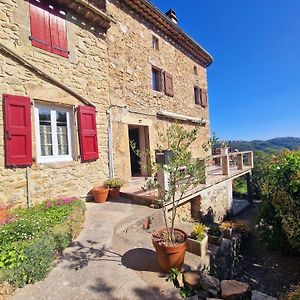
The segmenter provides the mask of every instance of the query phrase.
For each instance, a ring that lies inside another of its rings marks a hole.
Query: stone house
[[[140,150],[149,150],[154,153],[158,140],[157,128],[163,130],[173,123],[178,122],[189,128],[201,125],[199,136],[192,149],[195,157],[203,158],[208,154],[203,151],[202,145],[208,142],[210,136],[206,69],[212,62],[212,56],[179,28],[176,13],[172,9],[165,15],[146,0],[52,0],[1,0],[0,5],[0,86],[2,95],[0,113],[0,201],[10,205],[24,205],[38,202],[47,198],[70,195],[86,197],[93,186],[102,182],[105,178],[117,176],[131,182],[135,179],[147,177],[148,158],[139,159],[131,150],[130,141],[134,141]],[[220,215],[228,209],[229,182],[233,177],[229,174],[223,174],[225,179],[211,184],[213,193],[202,186],[201,193],[209,193],[204,197],[208,202],[207,207],[211,206],[211,195],[220,194],[219,198],[225,197]],[[189,206],[194,202],[189,200],[199,198],[199,191],[186,201]],[[248,173],[251,168],[241,170],[233,176]]]
[[[103,3],[89,3],[85,1],[6,0],[0,2],[0,88],[2,96],[0,102],[0,200],[6,205],[26,205],[26,202],[35,203],[45,199],[62,195],[86,195],[94,184],[100,184],[102,179],[108,177],[107,132],[107,120],[106,111],[109,107],[108,64],[106,34],[113,19],[106,14]]]

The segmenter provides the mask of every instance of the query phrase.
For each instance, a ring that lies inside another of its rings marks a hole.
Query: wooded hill
[[[280,138],[275,138],[263,141],[264,140],[242,141],[230,141],[229,147],[230,146],[234,151],[234,149],[238,149],[240,151],[248,151],[246,150],[258,151],[275,152],[283,150],[283,149],[296,150],[300,149],[300,138],[292,137],[284,137]]]

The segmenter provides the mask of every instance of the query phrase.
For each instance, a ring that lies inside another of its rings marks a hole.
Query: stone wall
[[[180,205],[177,209],[177,221],[185,220],[189,221],[208,222],[214,222],[218,223],[223,221],[224,217],[230,212],[232,204],[232,192],[231,181],[224,181],[206,189],[201,192],[199,196],[196,197],[191,200]]]
[[[155,114],[160,111],[165,111],[209,120],[208,109],[195,104],[194,95],[194,85],[207,89],[206,69],[176,45],[174,41],[163,35],[154,26],[132,11],[121,1],[110,0],[107,4],[107,10],[115,19],[117,23],[110,28],[108,32],[109,78],[110,98],[113,108],[113,119],[114,153],[115,173],[119,176],[127,179],[131,177],[128,135],[128,124],[143,126],[149,126],[150,149],[153,153],[158,141],[158,136],[154,124],[161,130],[165,130],[171,124],[170,120],[159,120]],[[170,97],[161,92],[153,91],[151,86],[152,78],[152,65],[173,75],[174,91],[174,97]],[[206,155],[201,146],[208,141],[210,132],[208,124],[200,129],[198,141],[193,145],[192,150],[195,156],[202,157]],[[152,49],[152,36],[158,37],[160,50]],[[198,75],[193,74],[196,65]],[[186,124],[189,129],[195,125]]]
[[[212,220],[215,222],[221,222],[227,214],[231,207],[230,198],[230,194],[231,188],[230,190],[231,181],[226,181],[215,185],[201,192],[201,196],[200,209],[202,217],[200,218],[208,219],[208,221]]]
[[[106,35],[102,29],[97,27],[93,29],[91,25],[69,11],[67,15],[67,30],[70,55],[68,59],[55,55],[32,46],[29,37],[30,33],[29,2],[22,0],[1,0],[0,5],[0,42],[11,49],[19,55],[56,78],[62,83],[90,101],[96,106],[97,114],[98,143],[100,156],[97,161],[88,163],[81,163],[78,156],[79,150],[78,135],[76,126],[76,116],[73,117],[75,121],[72,138],[74,145],[73,161],[66,163],[42,164],[34,163],[29,170],[30,194],[33,203],[39,202],[45,199],[61,196],[80,195],[86,195],[93,185],[100,184],[108,174],[107,129],[107,120],[106,111],[109,106],[109,101]],[[77,105],[82,104],[78,99],[63,90],[35,71],[23,65],[16,59],[0,50],[0,88],[1,94],[25,95],[31,98],[32,103],[41,102],[72,107],[75,109]],[[27,188],[26,169],[22,168],[12,169],[5,168],[4,162],[2,96],[0,98],[0,203],[24,206],[27,200]],[[34,116],[32,112],[33,157],[36,158]]]

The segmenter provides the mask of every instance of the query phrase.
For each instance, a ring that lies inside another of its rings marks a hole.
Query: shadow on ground
[[[167,295],[164,295],[163,292],[158,287],[152,286],[145,288],[135,288],[127,294],[127,296],[120,297],[112,296],[117,293],[116,288],[111,286],[107,283],[101,278],[97,278],[94,284],[89,287],[94,292],[101,295],[101,299],[120,300],[120,299],[125,300],[129,300],[134,296],[135,299],[154,300],[171,300],[178,299],[178,292],[176,289]]]
[[[136,248],[128,251],[123,255],[121,261],[124,266],[133,270],[140,271],[145,271],[152,272],[161,273],[160,268],[157,261],[155,251],[149,249],[143,248]]]
[[[104,246],[98,249],[95,245],[99,243],[94,241],[88,240],[87,245],[83,245],[82,243],[77,241],[72,243],[68,249],[68,251],[63,253],[58,262],[59,264],[63,264],[64,268],[73,269],[77,270],[85,267],[91,262],[98,261],[102,261],[121,262],[121,255]]]

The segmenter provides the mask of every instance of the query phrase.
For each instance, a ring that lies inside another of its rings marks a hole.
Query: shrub
[[[288,300],[299,300],[300,298],[300,283],[296,285],[291,287],[290,291],[289,292],[285,298],[283,299]]]
[[[45,278],[52,265],[56,255],[69,245],[74,237],[79,233],[84,217],[85,206],[83,202],[74,198],[67,198],[54,201],[48,201],[29,209],[19,209],[10,213],[14,217],[6,224],[0,226],[0,283],[6,281],[15,286],[21,287],[26,284],[35,282]]]
[[[300,224],[299,220],[300,216],[300,151],[295,151],[293,152],[283,152],[270,163],[268,168],[268,172],[265,178],[265,184],[263,188],[264,198],[259,212],[260,226],[263,237],[272,248],[278,248],[282,250],[293,250],[300,251]]]

